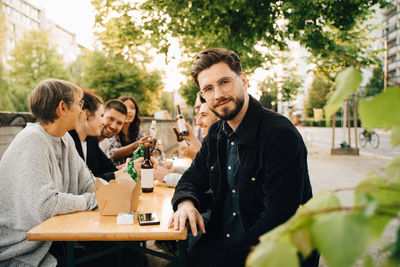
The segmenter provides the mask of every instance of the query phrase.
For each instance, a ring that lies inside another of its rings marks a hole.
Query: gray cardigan
[[[62,192],[63,180],[50,136],[39,124],[30,123],[15,137],[0,161],[0,266],[56,266],[56,259],[48,253],[51,242],[26,241],[26,235],[29,230],[55,215],[93,209],[97,205],[95,197],[93,179],[84,162],[77,153],[74,143],[70,135],[66,132],[62,139],[66,146],[69,165],[69,180],[67,192]]]

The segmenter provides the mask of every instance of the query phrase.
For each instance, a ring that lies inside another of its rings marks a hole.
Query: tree
[[[84,80],[84,70],[88,63],[87,62],[89,55],[79,55],[74,61],[70,63],[67,67],[68,74],[70,78],[70,81],[80,86],[83,84]]]
[[[90,57],[84,72],[84,86],[98,91],[99,95],[106,101],[110,99],[117,98],[122,95],[129,95],[134,97],[138,102],[142,114],[147,115],[153,114],[160,106],[160,93],[163,86],[160,73],[157,71],[151,72],[147,72],[144,68],[140,68],[134,64],[118,56],[107,55],[102,52],[95,51]]]
[[[6,26],[6,20],[5,13],[3,7],[3,3],[0,3],[0,10],[2,10],[0,13],[0,65],[1,63],[2,65],[5,54],[5,47],[7,32],[8,30]]]
[[[7,82],[4,78],[3,66],[0,63],[0,96],[1,94],[0,101],[0,111],[9,111],[11,110],[10,103],[10,95],[8,86]]]
[[[194,106],[197,94],[199,91],[199,89],[196,85],[192,80],[187,80],[187,81],[184,85],[183,84],[179,90],[179,92],[184,99],[186,100],[186,104],[189,106]]]
[[[167,110],[171,113],[169,114],[173,114],[175,107],[174,109],[173,101],[173,97],[172,92],[167,92],[163,91],[161,94],[161,110]]]
[[[374,68],[373,71],[372,77],[370,79],[368,83],[365,87],[360,93],[360,96],[363,98],[373,96],[378,94],[382,92],[384,87],[384,77],[381,64],[380,64]]]
[[[12,111],[28,111],[27,100],[28,95],[41,80],[51,78],[68,79],[67,73],[64,67],[64,63],[62,57],[57,53],[55,48],[48,38],[48,32],[44,31],[37,31],[33,30],[25,34],[23,39],[19,42],[11,54],[13,58],[9,61],[10,69],[8,77],[10,90],[14,93],[10,96]]]
[[[10,104],[8,86],[7,82],[4,77],[5,75],[4,71],[3,62],[5,55],[5,46],[7,33],[7,29],[5,21],[5,12],[0,12],[0,97],[0,110],[10,110],[9,102]],[[3,3],[0,3],[0,10],[4,10],[3,7]]]
[[[307,96],[305,100],[304,107],[306,114],[307,117],[313,117],[313,109],[316,108],[322,109],[325,105],[327,101],[329,92],[330,94],[331,84],[324,76],[315,73],[311,87],[308,88],[308,92]]]
[[[289,102],[298,94],[298,90],[301,86],[303,81],[297,73],[297,65],[288,51],[280,51],[276,47],[274,50],[270,48],[272,54],[274,58],[271,62],[267,62],[263,64],[263,68],[269,70],[269,75],[258,86],[261,92],[260,102],[267,108],[277,111],[278,102]]]
[[[244,71],[250,71],[258,67],[269,58],[269,54],[261,52],[257,47],[274,45],[284,49],[287,40],[297,40],[304,46],[317,54],[323,54],[327,51],[341,51],[346,58],[346,50],[341,49],[341,43],[336,42],[336,32],[346,33],[351,31],[374,12],[372,7],[379,3],[381,7],[386,6],[388,1],[379,0],[338,1],[324,0],[247,1],[231,0],[217,2],[212,0],[170,1],[149,0],[135,2],[111,0],[105,2],[101,0],[92,0],[96,13],[96,25],[103,28],[100,37],[104,45],[128,56],[132,48],[149,43],[161,52],[168,53],[170,36],[177,37],[189,59],[195,53],[205,48],[212,47],[224,47],[236,51],[243,60]],[[351,59],[365,58],[365,53],[360,49],[355,57]]]
[[[336,78],[336,74],[345,69],[352,66],[359,70],[366,67],[380,63],[379,54],[383,53],[383,49],[376,49],[373,44],[378,40],[369,36],[372,31],[377,29],[378,25],[372,25],[367,21],[362,24],[358,24],[353,27],[353,29],[347,31],[331,28],[327,28],[325,33],[334,43],[333,47],[322,48],[311,50],[311,55],[309,59],[316,66],[315,71],[319,74],[324,76],[329,82],[333,83]]]

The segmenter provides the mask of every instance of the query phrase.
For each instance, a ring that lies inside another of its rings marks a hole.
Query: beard
[[[241,90],[241,94],[236,98],[230,97],[225,97],[219,98],[217,102],[210,109],[215,115],[223,120],[228,121],[234,119],[238,113],[239,113],[243,106],[244,102],[244,95],[243,90]],[[216,109],[219,104],[229,100],[233,103],[234,103],[235,107],[231,110],[230,111],[228,107],[224,107],[220,112],[216,111]]]

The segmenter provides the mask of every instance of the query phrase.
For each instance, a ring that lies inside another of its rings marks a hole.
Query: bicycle
[[[365,129],[359,135],[360,146],[365,147],[368,142],[369,142],[371,146],[375,149],[378,148],[380,141],[379,135],[373,130],[369,131]]]

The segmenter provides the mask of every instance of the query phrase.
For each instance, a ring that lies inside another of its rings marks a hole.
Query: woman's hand
[[[157,165],[159,166],[155,166],[154,171],[154,179],[159,181],[163,183],[164,183],[164,179],[163,181],[164,176],[165,176],[171,173],[175,172],[175,168],[171,168],[169,169],[163,166]]]

